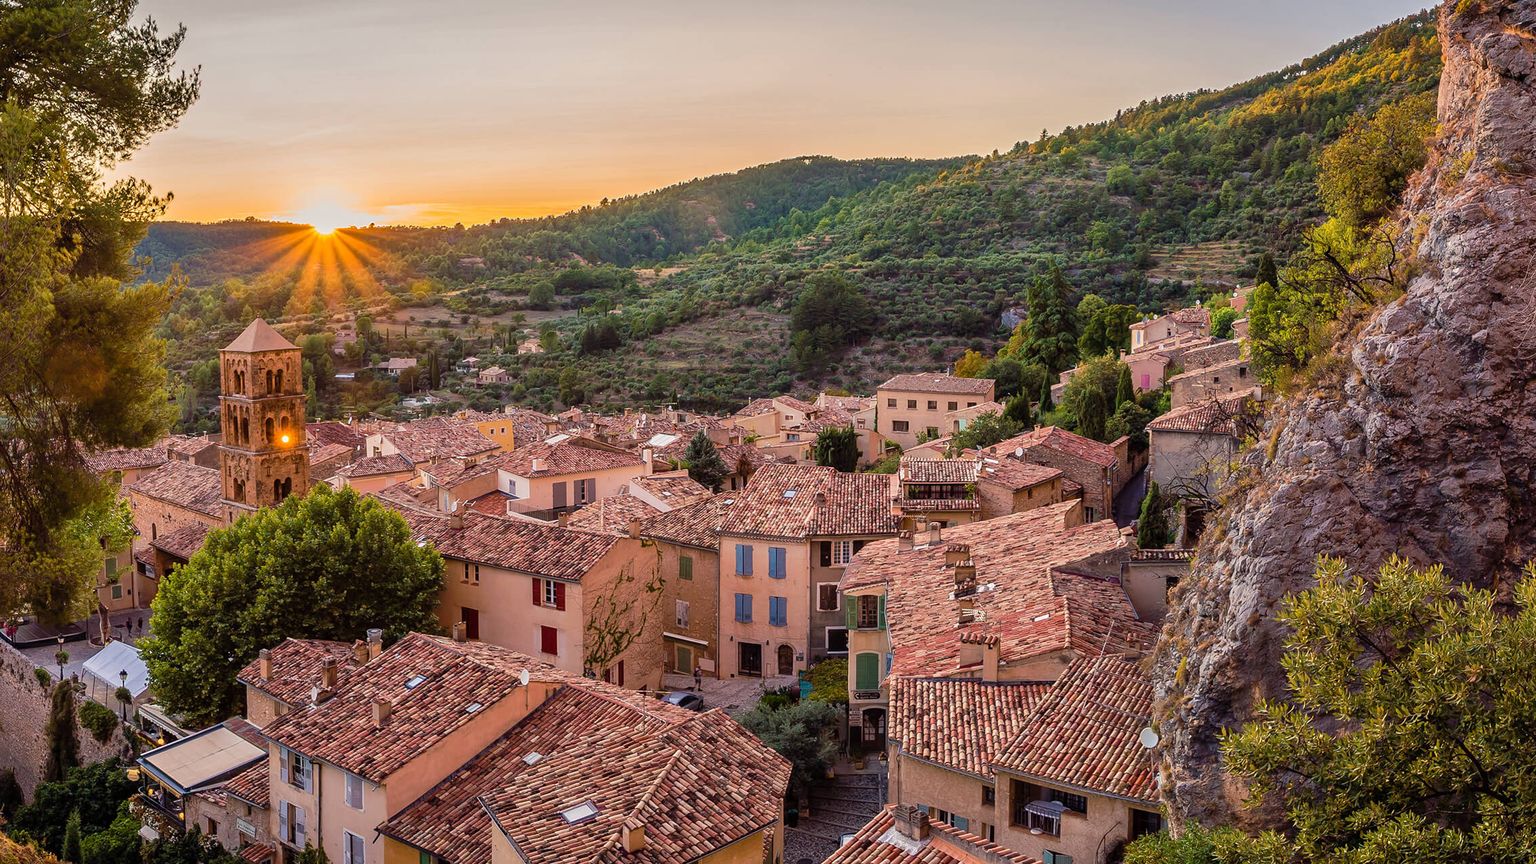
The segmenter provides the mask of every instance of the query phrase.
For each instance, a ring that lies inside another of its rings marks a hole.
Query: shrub
[[[119,718],[112,710],[94,701],[86,700],[79,708],[79,717],[81,725],[88,730],[99,743],[106,743],[117,729]]]

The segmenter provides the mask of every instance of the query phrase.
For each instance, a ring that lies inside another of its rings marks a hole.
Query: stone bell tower
[[[305,405],[301,351],[261,319],[256,319],[220,353],[222,442],[220,448],[222,495],[226,521],[231,522],[245,513],[281,503],[288,495],[306,493],[309,475],[308,454],[305,438]]]

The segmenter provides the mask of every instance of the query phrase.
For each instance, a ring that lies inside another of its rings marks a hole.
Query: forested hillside
[[[1315,185],[1317,155],[1357,114],[1436,87],[1441,62],[1429,16],[1415,16],[1346,41],[1304,62],[1226,89],[1167,97],[1129,109],[1103,123],[1064,130],[983,158],[952,162],[792,160],[685,184],[551,218],[438,229],[363,229],[339,233],[329,252],[306,249],[315,238],[298,227],[255,223],[156,225],[140,251],[155,257],[153,275],[178,261],[194,286],[178,302],[165,331],[191,345],[254,314],[294,319],[312,330],[337,309],[419,304],[461,319],[504,320],[515,313],[544,320],[546,354],[495,357],[514,372],[514,382],[493,392],[462,391],[480,402],[514,399],[545,407],[577,401],[614,405],[676,401],[702,408],[728,408],[765,392],[833,386],[864,389],[894,371],[945,365],[968,347],[988,350],[1003,338],[1000,313],[1023,304],[1026,285],[1057,263],[1075,290],[1153,312],[1197,298],[1217,283],[1249,277],[1261,252],[1287,253],[1301,229],[1322,216]],[[839,270],[864,299],[850,333],[798,334],[789,312],[811,272]],[[431,346],[449,360],[470,350],[473,334],[438,332]],[[200,345],[178,357],[193,361],[210,347]]]

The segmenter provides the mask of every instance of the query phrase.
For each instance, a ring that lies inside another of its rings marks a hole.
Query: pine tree
[[[689,476],[696,482],[713,491],[718,491],[725,478],[732,472],[720,455],[717,448],[704,431],[700,430],[691,440],[683,456],[683,461],[687,464]]]
[[[1267,284],[1273,286],[1278,285],[1278,276],[1275,262],[1272,254],[1266,250],[1260,257],[1254,285],[1262,285]]]
[[[1053,264],[1047,273],[1037,277],[1026,293],[1029,315],[1027,322],[1027,335],[1023,349],[1024,362],[1040,364],[1052,376],[1071,367],[1077,358],[1079,333],[1075,305],[1072,298],[1073,290],[1059,266]]]
[[[73,681],[61,680],[54,686],[49,717],[46,726],[48,749],[44,772],[44,781],[62,781],[70,769],[80,765],[76,717],[75,691]]]
[[[1016,423],[1022,428],[1030,426],[1030,403],[1027,396],[1020,394],[1009,399],[1003,413],[1003,417]]]
[[[1137,523],[1137,545],[1144,549],[1154,549],[1163,548],[1171,539],[1171,527],[1167,521],[1166,506],[1157,483],[1152,481],[1148,486],[1146,494],[1142,502]]]

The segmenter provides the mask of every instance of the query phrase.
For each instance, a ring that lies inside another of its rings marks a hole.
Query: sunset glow
[[[314,198],[292,214],[291,221],[311,226],[319,235],[332,235],[337,229],[365,225],[372,221],[368,214],[339,202],[336,198]]]

